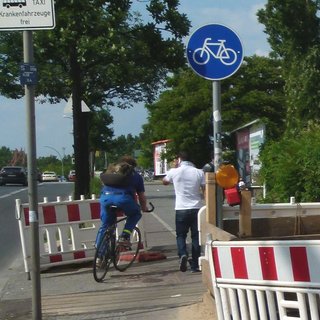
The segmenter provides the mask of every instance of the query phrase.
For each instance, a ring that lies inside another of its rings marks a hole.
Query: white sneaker
[[[118,244],[123,246],[130,247],[132,246],[131,242],[129,241],[131,240],[123,237],[119,237],[118,242]]]

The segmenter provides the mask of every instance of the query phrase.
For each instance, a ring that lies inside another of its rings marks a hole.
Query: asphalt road
[[[20,237],[18,223],[15,216],[15,205],[16,199],[20,199],[22,203],[28,203],[28,188],[17,185],[6,185],[0,187],[0,253],[1,251],[0,260],[0,289],[1,289],[7,277],[7,272],[10,268],[12,264],[19,264],[19,260],[22,258]],[[48,201],[56,201],[57,196],[62,196],[67,197],[73,193],[73,183],[62,183],[42,183],[38,184],[38,201],[42,202],[44,197],[48,197]]]

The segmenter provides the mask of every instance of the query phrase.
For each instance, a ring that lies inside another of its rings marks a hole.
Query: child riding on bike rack
[[[143,178],[134,169],[137,164],[134,158],[129,156],[125,156],[120,159],[120,162],[109,166],[105,173],[101,174],[100,178],[103,184],[100,196],[100,213],[101,225],[98,231],[95,245],[98,246],[107,228],[115,222],[116,216],[107,210],[112,204],[123,210],[124,214],[128,217],[121,235],[118,240],[125,245],[130,246],[130,236],[133,229],[140,219],[141,217],[141,210],[144,212],[148,212],[147,202],[145,194],[145,190]]]

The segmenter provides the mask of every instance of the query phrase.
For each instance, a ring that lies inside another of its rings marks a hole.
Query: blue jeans
[[[140,207],[133,197],[129,194],[124,193],[120,194],[106,194],[102,191],[100,198],[100,213],[101,225],[98,231],[96,239],[96,248],[100,242],[102,237],[109,226],[116,222],[116,218],[114,214],[110,213],[107,209],[109,206],[114,205],[122,209],[127,217],[128,217],[125,224],[124,229],[131,232],[141,218],[141,212]]]
[[[184,210],[176,210],[176,217],[175,221],[176,225],[176,238],[178,250],[178,255],[180,259],[184,255],[188,256],[188,252],[186,242],[186,240],[189,229],[191,230],[192,248],[192,255],[191,268],[195,269],[199,267],[198,259],[201,254],[201,248],[199,244],[198,224],[197,220],[197,216],[199,209],[186,209]]]

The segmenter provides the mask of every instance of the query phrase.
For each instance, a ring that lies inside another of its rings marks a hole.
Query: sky
[[[270,50],[267,40],[267,36],[263,31],[263,25],[259,24],[256,15],[257,10],[266,4],[268,0],[180,0],[180,11],[186,14],[192,23],[191,34],[201,26],[212,23],[221,24],[232,29],[239,37],[243,45],[244,56],[250,56],[254,54],[261,55],[267,55]],[[70,114],[65,114],[64,111],[67,103],[63,102],[58,104],[41,104],[35,101],[36,143],[36,151],[37,157],[53,155],[59,158],[64,155],[73,155],[72,119]],[[7,99],[0,96],[0,112],[1,116],[0,137],[0,147],[5,146],[12,150],[18,149],[26,151],[27,147],[27,137],[26,107],[24,98],[17,100]],[[113,127],[115,136],[131,134],[135,136],[142,132],[142,125],[147,122],[147,112],[143,104],[138,104],[131,109],[125,110],[114,108],[111,111],[114,121]],[[188,38],[184,40],[187,45]]]

